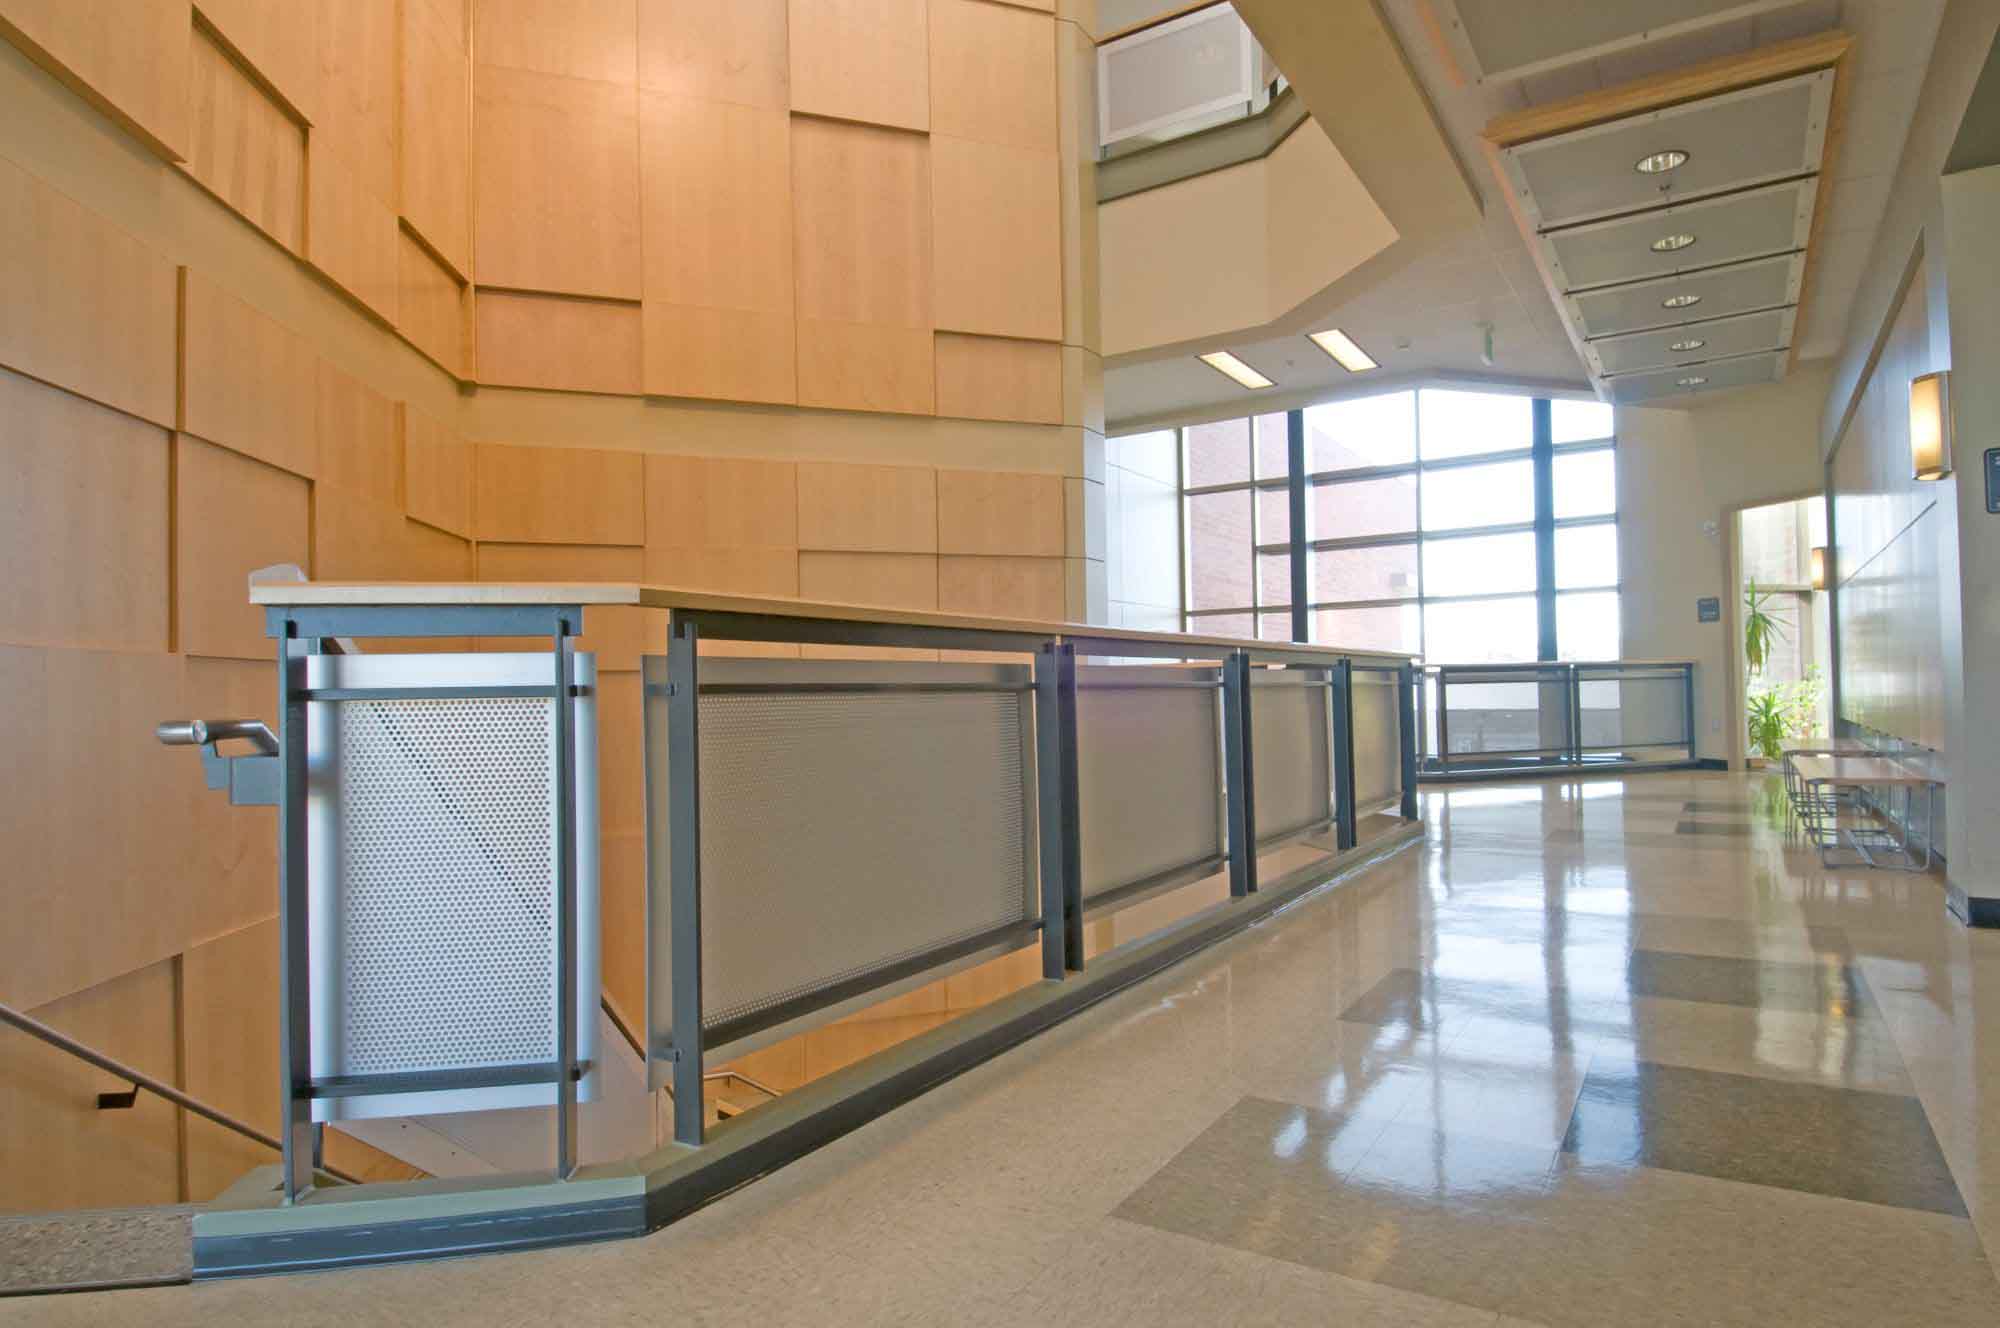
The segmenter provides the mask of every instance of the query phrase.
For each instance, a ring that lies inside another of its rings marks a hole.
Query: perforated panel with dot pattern
[[[337,704],[337,957],[340,1000],[337,1020],[338,1074],[366,1074],[548,1061],[554,1057],[552,702],[532,699],[348,701]]]
[[[852,693],[703,695],[700,725],[704,1023],[713,1026],[1031,916],[1030,831],[1024,800],[1024,693]]]

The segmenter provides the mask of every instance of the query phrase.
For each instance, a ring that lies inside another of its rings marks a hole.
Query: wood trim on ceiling
[[[1550,136],[1717,95],[1824,68],[1837,68],[1853,44],[1853,37],[1843,30],[1831,29],[1821,33],[1777,43],[1612,87],[1582,94],[1495,117],[1482,134],[1495,147],[1510,147]]]

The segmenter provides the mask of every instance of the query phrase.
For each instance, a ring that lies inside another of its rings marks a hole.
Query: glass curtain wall
[[[1295,597],[1305,597],[1310,640],[1411,653],[1444,663],[1616,658],[1620,653],[1614,419],[1607,404],[1429,387],[1326,403],[1299,411],[1304,441],[1302,472],[1287,466],[1289,417],[1281,412],[1183,429],[1187,631],[1288,639]],[[1292,530],[1292,489],[1302,489],[1305,530]]]

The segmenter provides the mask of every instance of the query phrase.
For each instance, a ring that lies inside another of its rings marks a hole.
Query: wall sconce
[[[1953,420],[1949,371],[1938,371],[1913,378],[1910,390],[1910,434],[1914,480],[1939,481],[1951,472]]]
[[[1816,591],[1826,590],[1827,582],[1826,549],[1823,545],[1810,548],[1809,563],[1811,588]]]

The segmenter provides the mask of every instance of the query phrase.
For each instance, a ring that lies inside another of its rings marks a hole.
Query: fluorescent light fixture
[[[1670,344],[1669,350],[1676,353],[1683,353],[1698,350],[1706,346],[1707,342],[1702,338],[1688,338]]]
[[[1938,371],[1913,378],[1910,391],[1910,438],[1914,480],[1936,482],[1952,472],[1953,417],[1949,371]]]
[[[1218,351],[1203,354],[1198,357],[1201,361],[1230,378],[1244,388],[1254,390],[1272,387],[1274,382],[1228,351]]]
[[[1707,376],[1692,375],[1676,379],[1676,386],[1684,388],[1692,388],[1702,386],[1708,382]]]
[[[1810,584],[1814,590],[1825,590],[1827,583],[1826,548],[1822,546],[1815,546],[1810,549],[1809,559],[1810,575]]]
[[[1357,373],[1378,368],[1378,363],[1364,351],[1343,331],[1337,328],[1333,328],[1309,334],[1309,339],[1350,373]]]
[[[1678,168],[1689,160],[1689,153],[1676,148],[1647,155],[1635,163],[1635,170],[1643,174],[1663,174]]]
[[[1680,309],[1689,308],[1701,302],[1703,296],[1692,293],[1682,293],[1669,296],[1662,300],[1662,307],[1669,309]]]
[[[1654,241],[1650,247],[1655,252],[1663,253],[1679,251],[1695,244],[1697,239],[1694,234],[1682,232],[1665,235]]]

